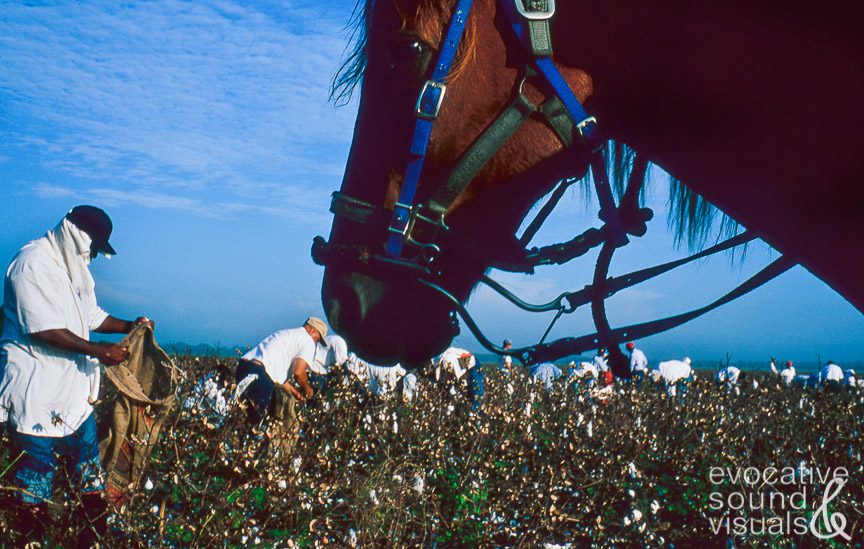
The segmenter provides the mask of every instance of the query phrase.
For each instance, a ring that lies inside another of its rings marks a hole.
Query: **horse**
[[[713,205],[827,283],[858,309],[864,311],[864,214],[864,106],[864,46],[857,24],[864,15],[864,4],[840,2],[817,5],[807,2],[698,2],[610,0],[550,3],[555,13],[549,24],[554,63],[567,87],[598,121],[605,135],[663,169],[689,189],[679,203],[683,223],[677,229],[693,236],[705,227],[705,203]],[[388,225],[364,221],[396,209],[405,176],[406,154],[434,59],[454,17],[456,0],[359,0],[355,47],[334,86],[334,94],[349,94],[355,85],[362,85],[354,135],[329,238],[330,256],[337,256],[337,248],[353,249],[351,260],[326,259],[321,300],[331,325],[348,339],[358,353],[380,363],[419,363],[447,347],[454,334],[454,305],[408,271],[372,261],[388,237]],[[454,299],[464,303],[485,272],[522,248],[514,235],[531,207],[560,179],[584,176],[591,158],[566,147],[554,125],[533,115],[483,163],[437,223],[446,226],[445,246],[431,245],[438,281]],[[418,201],[428,200],[454,170],[454,164],[512,99],[516,89],[537,106],[551,96],[525,69],[526,55],[503,17],[509,1],[521,9],[523,0],[474,0],[451,72],[446,77],[446,96],[438,103],[417,193]],[[369,210],[344,216],[346,208]]]

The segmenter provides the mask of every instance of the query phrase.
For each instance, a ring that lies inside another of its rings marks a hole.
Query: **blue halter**
[[[451,69],[465,29],[473,0],[459,0],[453,14],[432,75],[425,83],[418,97],[415,112],[416,119],[403,184],[390,221],[385,251],[387,257],[397,259],[401,257],[405,246],[410,238],[415,219],[421,215],[421,205],[414,204],[433,125],[439,114],[446,93],[446,79]],[[575,126],[584,147],[596,154],[606,144],[597,127],[596,119],[587,113],[552,61],[550,42],[546,52],[538,51],[529,25],[544,24],[548,41],[548,23],[555,11],[555,0],[546,0],[544,8],[537,11],[528,10],[520,0],[501,0],[500,5],[507,17],[516,36],[531,54],[531,62],[549,91],[561,100]],[[619,246],[627,243],[627,235],[620,220],[605,170],[594,170],[594,182],[601,208],[601,216],[607,224],[611,239]],[[446,229],[443,219],[434,221]]]

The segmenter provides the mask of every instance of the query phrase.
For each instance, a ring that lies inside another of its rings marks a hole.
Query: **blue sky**
[[[312,237],[330,231],[329,194],[338,187],[351,139],[356,103],[337,109],[327,101],[327,91],[346,44],[353,0],[303,1],[277,3],[187,2],[22,4],[3,2],[0,24],[0,260],[5,266],[20,246],[52,227],[74,204],[89,203],[103,207],[114,217],[116,258],[93,263],[102,306],[120,316],[148,315],[157,320],[159,340],[250,345],[277,328],[297,325],[309,314],[322,314],[319,294],[322,271],[308,256]],[[806,360],[852,361],[864,359],[864,316],[799,266],[764,288],[687,326],[641,342],[652,359],[684,356],[716,361],[728,352],[738,360],[767,360],[768,356]],[[723,294],[776,256],[766,245],[752,245],[745,259],[723,255],[617,295],[608,306],[612,324],[626,324],[684,311]],[[656,169],[647,202],[657,212],[647,235],[616,255],[613,275],[682,256],[665,225],[666,178]],[[497,339],[508,335],[521,345],[541,335],[549,318],[536,319],[519,313],[486,290],[478,290],[469,303],[479,323]],[[548,300],[566,289],[579,289],[591,280],[592,256],[563,267],[542,269],[535,277],[499,276],[507,286],[536,301]],[[537,239],[541,244],[568,238],[595,221],[596,207],[572,192]],[[559,322],[552,336],[578,335],[591,329],[588,311],[579,311]],[[471,337],[460,336],[456,343],[479,351]]]

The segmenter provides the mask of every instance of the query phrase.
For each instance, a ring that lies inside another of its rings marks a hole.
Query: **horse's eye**
[[[407,84],[414,84],[424,79],[431,59],[433,50],[428,44],[417,38],[411,37],[404,40],[397,42],[391,46],[388,59],[388,67],[394,77],[404,79]]]

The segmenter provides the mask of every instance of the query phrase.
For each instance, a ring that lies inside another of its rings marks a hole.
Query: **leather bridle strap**
[[[524,363],[529,364],[552,360],[565,356],[578,355],[591,349],[597,349],[602,335],[598,332],[575,338],[563,338],[547,344],[542,344],[505,350],[488,339],[459,300],[437,285],[422,278],[417,281],[446,298],[455,308],[473,334],[484,347],[497,354],[514,356]],[[746,294],[783,273],[796,264],[794,259],[784,256],[773,262],[727,294],[703,307],[670,317],[609,330],[607,338],[618,341],[642,339],[680,326]]]

